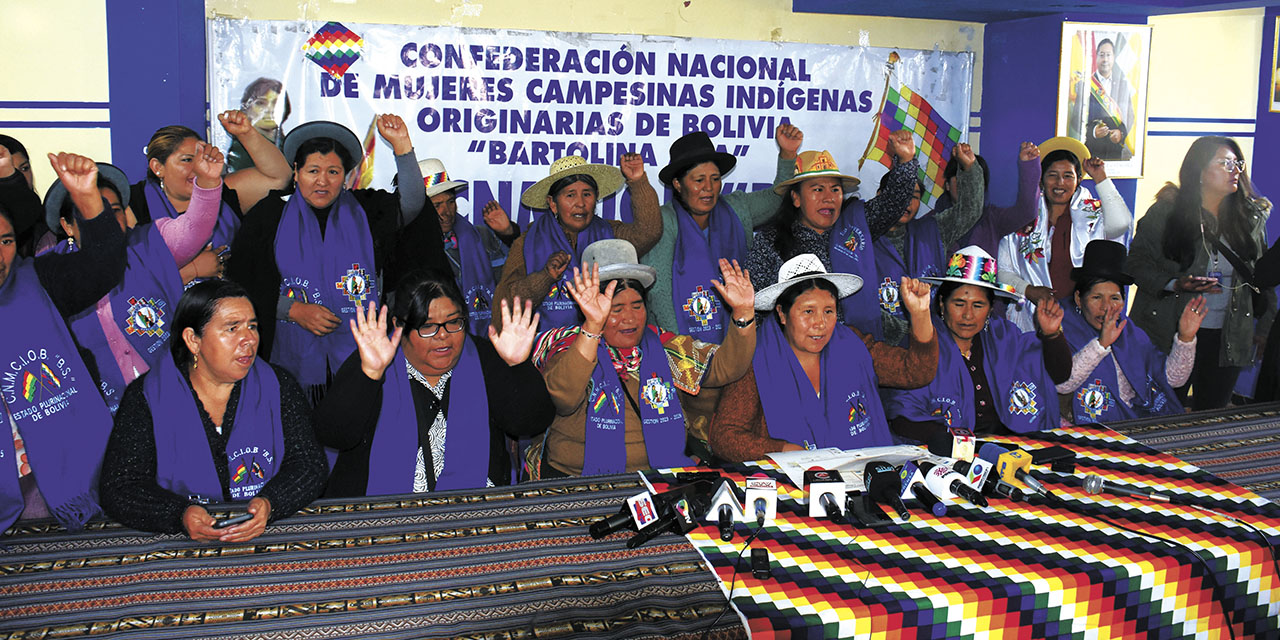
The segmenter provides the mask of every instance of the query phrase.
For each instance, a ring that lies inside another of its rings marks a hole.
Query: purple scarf
[[[872,359],[862,340],[848,327],[838,324],[830,341],[820,356],[821,398],[815,394],[809,379],[786,339],[775,317],[771,317],[760,327],[753,365],[760,399],[770,436],[809,448],[835,447],[846,450],[893,444],[879,395]]]
[[[657,333],[647,326],[639,346],[641,355],[639,394],[640,417],[650,468],[668,468],[694,465],[692,459],[684,455],[686,440],[686,426],[680,401],[673,385],[671,373],[665,350]],[[583,476],[619,473],[626,471],[625,420],[630,402],[614,367],[607,347],[602,339],[598,347],[597,361],[587,393],[586,424]]]
[[[331,333],[320,338],[284,318],[279,318],[272,351],[272,362],[289,370],[305,387],[326,383],[327,371],[335,371],[356,348],[348,321],[354,318],[359,308],[378,298],[372,238],[365,211],[350,192],[344,189],[330,208],[326,230],[322,238],[317,217],[300,193],[295,191],[284,207],[275,240],[275,260],[282,277],[280,294],[303,302],[323,305],[340,318],[340,325]]]
[[[1011,322],[992,314],[989,327],[980,333],[982,362],[1001,423],[1013,431],[1023,433],[1055,428],[1059,425],[1059,408],[1055,387],[1044,365],[1042,346],[1034,333],[1023,333]],[[938,374],[928,386],[911,390],[888,390],[885,394],[885,409],[890,418],[905,417],[916,422],[941,422],[951,426],[973,429],[975,422],[975,394],[970,373],[955,341],[941,320],[935,318],[934,323],[940,350]]]
[[[496,285],[493,279],[491,264],[479,233],[469,220],[456,214],[453,231],[457,239],[460,264],[459,284],[467,304],[467,312],[469,316],[470,334],[486,338],[491,321],[493,292]]]
[[[218,217],[209,241],[215,247],[225,246],[230,247],[240,225],[240,219],[225,201],[221,201]],[[148,178],[145,182],[144,190],[149,214],[153,221],[161,217],[176,218],[180,215],[162,189],[158,181]]]
[[[461,354],[448,384],[448,393],[444,467],[435,485],[436,490],[485,488],[488,475],[490,455],[490,427],[486,387],[476,347],[469,338],[464,338]],[[411,387],[415,382],[408,375],[402,348],[384,375],[382,406],[371,446],[366,496],[412,493],[419,438],[419,429]],[[428,467],[427,474],[433,474],[434,470]]]
[[[245,378],[240,383],[240,395],[225,452],[211,453],[191,385],[170,357],[163,357],[143,381],[143,391],[151,411],[155,435],[157,458],[156,477],[159,485],[176,494],[203,502],[222,502],[225,494],[235,501],[249,500],[257,494],[281,467],[285,453],[278,378],[268,364],[256,359]],[[225,493],[217,474],[213,456],[219,453],[227,456],[229,476]]]
[[[8,321],[0,336],[0,393],[9,417],[15,422],[24,441],[28,458],[40,490],[52,514],[68,529],[78,529],[100,511],[97,502],[98,473],[113,422],[82,360],[62,318],[40,284],[32,260],[19,259],[12,264],[7,280],[0,287],[0,311]],[[0,474],[0,532],[14,522],[25,506],[18,485],[12,433],[6,425],[0,438],[0,455],[4,456]]]
[[[1131,320],[1111,347],[1115,360],[1108,356],[1103,359],[1072,397],[1073,417],[1077,424],[1117,421],[1183,413],[1183,408],[1167,380],[1165,369],[1166,356],[1155,347],[1145,333]],[[1064,315],[1062,327],[1073,352],[1078,351],[1099,334],[1072,306]],[[1126,405],[1119,397],[1119,387],[1114,363],[1117,362],[1134,391],[1133,406]]]
[[[543,269],[548,258],[557,251],[566,251],[572,258],[558,282],[554,284],[538,308],[541,315],[538,331],[544,331],[555,328],[577,325],[577,306],[569,294],[568,285],[572,277],[573,269],[581,266],[583,250],[593,242],[614,237],[612,227],[598,216],[594,216],[588,227],[577,235],[577,250],[571,247],[555,214],[548,212],[541,215],[532,222],[525,236],[524,251],[526,273],[531,274]]]
[[[702,230],[677,199],[672,202],[678,224],[672,270],[672,292],[676,316],[677,333],[691,336],[701,341],[719,344],[724,341],[727,325],[723,305],[710,281],[719,277],[718,259],[737,260],[744,265],[747,254],[746,235],[742,223],[735,211],[721,197],[709,215],[707,240],[703,239]]]
[[[879,237],[874,244],[878,276],[875,287],[881,311],[886,314],[906,318],[899,289],[902,277],[907,276],[914,278],[939,276],[945,267],[944,249],[936,220],[931,216],[908,223],[904,237],[904,255],[900,254],[887,235]]]
[[[97,365],[98,385],[110,411],[114,416],[126,386],[136,377],[132,371],[121,371],[109,344],[107,331],[124,337],[136,353],[152,368],[161,357],[169,357],[171,316],[183,291],[179,270],[156,225],[150,224],[129,230],[127,241],[127,266],[122,282],[107,295],[116,324],[109,329],[104,327],[95,305],[70,319],[70,328],[78,343],[93,354]]]
[[[865,215],[865,203],[858,198],[845,203],[836,224],[831,231],[829,254],[832,272],[858,275],[864,283],[860,290],[840,301],[845,323],[873,336],[882,336],[881,320],[876,299],[877,270],[875,257],[871,244],[871,237]]]

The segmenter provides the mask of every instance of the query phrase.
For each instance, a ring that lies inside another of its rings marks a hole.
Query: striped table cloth
[[[46,522],[13,527],[0,543],[0,638],[423,638],[427,637],[512,638],[604,637],[637,638],[699,637],[717,623],[709,638],[744,637],[738,617],[724,614],[725,600],[712,574],[685,539],[667,534],[637,550],[625,549],[627,533],[592,541],[586,526],[616,512],[625,498],[644,489],[637,474],[553,481],[473,492],[446,492],[355,501],[322,501],[273,525],[259,539],[240,545],[199,544],[174,535],[144,535],[100,520],[74,535]]]
[[[1037,466],[1036,474],[1064,503],[992,501],[988,508],[953,503],[941,518],[910,502],[911,519],[869,529],[809,519],[803,493],[769,461],[732,465],[722,473],[742,486],[746,476],[763,471],[780,479],[779,518],[765,525],[751,546],[769,550],[772,575],[763,581],[751,576],[750,552],[742,553],[735,575],[735,562],[756,525],[737,524],[734,540],[722,543],[714,525],[697,528],[687,537],[712,565],[726,592],[733,583],[732,601],[754,638],[1218,638],[1280,638],[1280,584],[1273,547],[1280,539],[1280,508],[1267,500],[1112,431],[1077,427],[995,440],[1029,450],[1059,444],[1078,454],[1076,475],[1062,475]],[[1187,505],[1151,502],[1115,495],[1088,495],[1079,480],[1088,473],[1178,496],[1222,515]],[[672,470],[645,472],[657,490],[673,482]]]

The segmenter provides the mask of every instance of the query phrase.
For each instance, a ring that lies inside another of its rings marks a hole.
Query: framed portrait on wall
[[[1280,112],[1280,57],[1277,56],[1277,49],[1280,49],[1277,45],[1280,45],[1280,17],[1276,17],[1275,34],[1273,42],[1272,81],[1272,95],[1269,112]]]
[[[1142,178],[1146,122],[1147,87],[1150,53],[1151,26],[1143,25],[1065,22],[1063,26],[1061,52],[1056,135],[1069,137],[1082,141],[1094,156],[1107,160],[1107,176],[1118,178]]]

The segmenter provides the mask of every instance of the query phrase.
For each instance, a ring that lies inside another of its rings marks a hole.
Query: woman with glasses
[[[1170,352],[1184,306],[1202,294],[1207,302],[1198,338],[1190,386],[1178,390],[1183,402],[1194,410],[1225,407],[1230,401],[1239,373],[1262,352],[1267,328],[1275,317],[1275,291],[1253,281],[1253,272],[1266,247],[1266,223],[1272,203],[1257,193],[1249,179],[1239,145],[1229,137],[1205,136],[1192,143],[1180,168],[1178,185],[1166,184],[1137,227],[1128,263],[1137,286],[1131,311],[1135,322],[1161,351]]]
[[[403,277],[394,295],[394,331],[389,334],[388,308],[377,312],[372,302],[349,322],[358,349],[339,367],[329,391],[316,410],[316,433],[321,443],[339,452],[326,493],[330,498],[476,488],[510,483],[510,461],[503,436],[528,437],[543,432],[555,413],[541,375],[529,361],[538,319],[529,302],[514,301],[514,311],[504,299],[501,303],[502,332],[489,327],[487,339],[471,336],[465,330],[469,321],[463,296],[448,270],[421,270]]]

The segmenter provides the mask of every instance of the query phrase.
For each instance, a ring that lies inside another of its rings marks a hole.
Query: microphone
[[[992,495],[1008,499],[1017,502],[1025,499],[1025,494],[1020,488],[998,479],[992,476],[991,484],[992,488]]]
[[[767,520],[772,520],[776,515],[778,493],[777,480],[762,473],[758,473],[746,478],[745,493],[745,498],[748,511],[746,515],[749,520],[753,520],[761,527]]]
[[[627,548],[634,549],[663,533],[668,531],[682,536],[698,526],[694,515],[706,508],[712,483],[700,481],[678,487],[653,496],[653,500],[659,515],[651,523],[641,527],[638,533],[626,543]]]
[[[820,518],[826,517],[836,524],[844,523],[844,514],[840,503],[844,501],[846,490],[845,484],[839,471],[822,469],[814,467],[806,471],[803,480],[809,492],[809,517]]]
[[[1017,487],[1015,480],[1020,482],[1034,492],[1046,498],[1055,497],[1041,483],[1028,472],[1031,461],[1030,454],[1019,449],[1011,451],[993,443],[987,443],[982,447],[979,455],[981,459],[993,464],[1000,479]]]
[[[952,469],[965,477],[966,483],[982,492],[986,496],[994,495],[998,479],[991,475],[991,471],[994,465],[981,459],[976,459],[972,461],[958,460],[952,465]]]
[[[920,466],[925,472],[925,482],[927,487],[934,495],[943,500],[954,500],[957,496],[979,506],[989,506],[986,498],[977,490],[965,483],[964,477],[947,467],[923,461]]]
[[[599,539],[626,529],[637,531],[644,528],[658,519],[658,509],[654,502],[654,496],[647,491],[629,497],[620,508],[619,513],[597,521],[589,527],[589,533],[593,539]]]
[[[894,466],[884,461],[871,461],[864,469],[864,483],[868,500],[871,504],[883,504],[896,511],[898,516],[902,520],[910,519],[910,514],[898,493],[901,483],[898,473]]]
[[[1089,475],[1084,478],[1083,485],[1085,492],[1094,495],[1098,495],[1104,492],[1163,502],[1170,502],[1170,497],[1145,489],[1130,487],[1109,482],[1097,475]]]
[[[727,504],[721,504],[719,508],[718,521],[718,525],[721,541],[730,541],[733,537],[733,509]]]
[[[768,511],[768,501],[762,497],[757,497],[753,503],[753,507],[756,517],[757,526],[762,526],[766,518]]]

